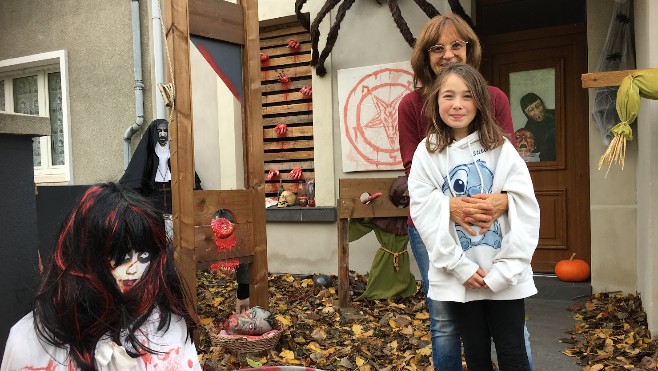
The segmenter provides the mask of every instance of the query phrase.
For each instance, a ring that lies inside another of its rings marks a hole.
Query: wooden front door
[[[532,261],[533,271],[538,272],[553,273],[557,260],[568,259],[574,253],[583,260],[590,261],[590,212],[589,193],[588,104],[587,91],[580,86],[580,76],[587,71],[587,53],[586,28],[584,23],[578,23],[495,35],[483,36],[484,60],[481,70],[491,84],[498,87],[508,95],[518,142],[530,145],[524,149],[541,211],[540,240]],[[537,110],[543,110],[543,114],[537,115]]]

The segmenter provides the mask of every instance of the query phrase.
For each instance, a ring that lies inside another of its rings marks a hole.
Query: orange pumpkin
[[[576,254],[574,252],[569,260],[562,260],[557,263],[555,267],[555,272],[558,278],[563,281],[570,282],[579,282],[584,281],[588,279],[590,275],[590,268],[587,262],[583,260],[579,259],[574,259]]]

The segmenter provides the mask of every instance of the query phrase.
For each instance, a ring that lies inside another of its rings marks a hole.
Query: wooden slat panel
[[[270,82],[278,82],[279,72],[283,72],[290,78],[306,78],[311,75],[312,70],[310,65],[308,66],[301,66],[286,68],[278,68],[271,70],[261,70],[261,81],[265,83]],[[282,89],[287,89],[286,84],[284,83],[279,83],[282,85]]]
[[[282,117],[268,117],[263,119],[263,124],[265,128],[273,127],[278,124],[284,122],[289,124],[306,123],[312,124],[313,119],[311,114],[303,114],[301,115],[293,115]],[[288,130],[292,130],[294,128],[289,127]]]
[[[312,120],[312,98],[307,98],[298,91],[302,88],[311,85],[310,51],[309,34],[300,25],[292,27],[263,30],[267,36],[261,35],[261,52],[271,57],[261,64],[262,92],[271,94],[263,94],[261,99],[263,104],[262,113],[265,116],[263,120],[263,138],[270,140],[264,143],[265,155],[265,174],[271,169],[278,169],[281,175],[266,184],[268,193],[276,195],[280,180],[288,181],[284,187],[296,193],[300,183],[290,180],[289,171],[297,167],[308,171],[302,175],[314,177],[313,167],[314,143],[312,139],[301,139],[300,137],[313,137]],[[289,126],[286,135],[281,137],[273,130],[274,126],[281,123],[293,124],[309,124],[300,126]],[[300,48],[293,50],[287,46],[289,38],[301,42]],[[293,80],[289,83],[278,83],[280,71]]]
[[[297,112],[304,111],[312,111],[312,101],[307,103],[303,103],[286,105],[274,106],[262,107],[262,115],[269,115],[287,113]]]
[[[290,24],[290,26],[279,27],[273,30],[265,29],[260,29],[260,39],[262,40],[266,39],[280,36],[296,34],[300,33],[304,33],[308,34],[308,31],[302,26],[298,24]]]
[[[313,140],[287,140],[289,141],[268,142],[264,142],[264,150],[282,150],[299,149],[303,149],[308,148],[313,149]]]
[[[304,34],[288,35],[262,40],[260,42],[260,49],[271,47],[287,45],[288,44],[288,40],[293,39],[301,43],[310,43],[310,34],[306,33]]]
[[[270,183],[276,183],[278,186],[279,180],[288,181],[294,181],[297,179],[292,179],[289,174],[289,171],[285,171],[281,173],[279,173],[281,174],[270,181],[265,181],[269,184]],[[314,171],[306,171],[303,167],[303,179],[311,179],[315,177],[315,175]]]
[[[272,92],[297,91],[303,87],[307,86],[311,86],[312,83],[310,75],[309,77],[304,79],[292,81],[284,86],[279,83],[273,83],[262,85],[262,90],[261,88],[263,94]]]
[[[260,52],[266,54],[271,58],[275,58],[282,55],[299,54],[304,53],[310,55],[312,49],[310,43],[303,43],[296,49],[290,49],[287,45],[261,49]],[[262,62],[263,65],[267,62]]]
[[[287,127],[287,134],[282,138],[301,137],[307,137],[313,135],[313,126],[302,126],[298,127]],[[282,139],[278,135],[273,128],[265,128],[263,135],[265,139],[271,139],[275,138],[278,139]],[[287,119],[286,117],[282,119]]]
[[[289,182],[284,182],[282,183],[284,190],[290,191],[296,194],[300,192],[300,188],[305,187],[305,182],[309,179],[313,179],[315,173],[309,173],[304,175],[304,177],[300,180]],[[270,183],[266,183],[266,194],[272,196],[277,194],[280,186],[279,182],[272,182]]]
[[[311,60],[311,56],[308,52],[304,54],[298,54],[281,57],[271,58],[261,63],[262,70],[268,67],[273,67],[285,65],[289,65],[306,63],[307,65]]]
[[[298,91],[294,91],[288,93],[288,92],[280,94],[266,95],[262,95],[262,101],[264,105],[271,103],[276,103],[294,101],[307,100],[311,101],[312,98],[310,98],[302,94]]]
[[[271,169],[281,170],[281,173],[288,172],[295,168],[310,169],[314,168],[314,161],[282,161],[284,162],[279,162],[273,163],[275,162],[265,164],[265,171],[266,173]]]
[[[206,37],[216,40],[220,40],[241,45],[244,45],[243,22],[243,12],[241,6],[226,1],[206,0],[189,0],[190,24],[190,34]]]
[[[296,152],[264,153],[265,160],[266,162],[281,160],[289,160],[293,159],[297,160],[312,159],[314,158],[314,151],[300,151]]]

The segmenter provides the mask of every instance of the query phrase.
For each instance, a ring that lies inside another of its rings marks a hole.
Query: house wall
[[[90,0],[83,3],[71,1],[3,0],[0,21],[2,32],[0,51],[0,60],[65,49],[68,54],[69,69],[72,169],[72,184],[83,184],[117,179],[123,174],[123,132],[135,122],[135,100],[134,95],[131,21],[131,1],[116,2],[112,1]],[[147,118],[146,123],[150,122],[150,103],[152,95],[149,71],[150,61],[149,52],[143,54],[145,95]],[[143,40],[148,40],[149,30],[148,1],[140,3]],[[133,144],[137,145],[140,135],[134,137]],[[149,44],[142,42],[145,50],[149,51]]]
[[[649,330],[655,335],[658,331],[658,304],[656,300],[658,296],[658,287],[655,283],[658,278],[658,212],[658,129],[655,122],[658,115],[658,100],[642,99],[639,116],[634,129],[638,148],[637,185],[637,194],[640,195],[637,209],[637,287],[642,296],[642,302],[648,318]],[[658,51],[655,47],[655,41],[658,37],[658,3],[652,0],[635,0],[636,55],[638,68],[658,68]]]
[[[637,243],[635,231],[637,226],[636,179],[638,159],[638,140],[630,141],[627,146],[625,167],[622,171],[618,165],[613,165],[606,177],[607,167],[598,170],[598,161],[607,148],[602,142],[596,123],[590,118],[590,133],[589,137],[590,159],[591,244],[592,287],[594,292],[614,291],[635,292],[637,288],[635,275],[637,262]],[[605,40],[612,15],[614,0],[587,0],[587,22],[589,71],[594,73]],[[590,113],[593,105],[593,89],[590,89]]]
[[[337,41],[325,65],[328,72],[324,77],[313,76],[313,104],[315,148],[316,200],[319,206],[335,206],[338,195],[338,182],[339,178],[394,177],[404,173],[401,171],[344,173],[342,169],[339,109],[336,76],[339,69],[408,61],[412,50],[402,37],[393,20],[387,5],[380,5],[374,1],[358,1],[351,7],[341,25]],[[267,223],[268,265],[271,272],[313,273],[318,272],[336,274],[338,265],[337,256],[337,225],[333,223],[302,224],[296,223]],[[360,273],[368,272],[374,256],[380,245],[372,233],[350,244],[350,269]],[[275,3],[267,0],[258,2],[260,19],[271,24],[272,19],[294,15],[294,0],[280,0]],[[400,2],[401,11],[413,33],[417,34],[428,18],[413,2]],[[325,18],[320,28],[321,36],[319,47],[321,51],[330,26],[337,16],[335,10]],[[309,13],[312,22],[324,1],[309,1],[302,10]],[[415,262],[412,258],[412,273],[420,277]],[[440,12],[447,12],[445,3],[438,7]],[[463,6],[468,9],[469,2]]]

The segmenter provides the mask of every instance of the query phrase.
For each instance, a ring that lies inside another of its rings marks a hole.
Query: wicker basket
[[[218,330],[210,332],[211,338],[214,346],[221,347],[229,351],[237,354],[254,353],[259,353],[273,348],[278,342],[282,332],[275,323],[275,328],[261,336],[257,337],[251,336],[252,337],[234,335],[228,336],[220,335]]]

